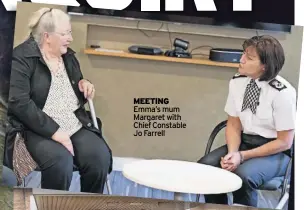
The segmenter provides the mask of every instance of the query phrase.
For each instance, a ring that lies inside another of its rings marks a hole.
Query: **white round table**
[[[123,170],[123,175],[128,179],[139,184],[149,187],[172,192],[179,194],[179,193],[202,194],[215,194],[232,192],[238,190],[242,185],[242,181],[240,177],[230,172],[223,169],[193,162],[173,160],[166,160],[156,159],[154,160],[140,160],[124,165]],[[175,199],[181,199],[176,197],[175,197]]]

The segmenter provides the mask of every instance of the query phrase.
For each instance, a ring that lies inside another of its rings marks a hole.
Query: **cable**
[[[137,29],[147,37],[152,38],[150,37],[154,37],[152,36],[154,35],[150,36],[143,30],[139,28],[140,20],[138,20],[137,23]],[[164,23],[162,22],[160,27],[156,30],[156,32],[160,32],[158,31],[163,27]]]
[[[190,51],[190,54],[194,55],[198,55],[209,56],[209,54],[205,54],[201,53],[192,54],[193,51],[201,48],[213,48],[212,46],[206,45],[201,45],[203,46],[199,46],[194,48]],[[170,44],[170,49],[172,50],[173,47],[171,33],[169,28],[169,24],[167,22],[166,25],[169,38]],[[151,38],[152,36],[153,38],[153,35],[151,36],[147,34],[144,30],[140,29],[139,24],[140,24],[140,20],[138,21],[137,22],[137,29],[147,37]],[[163,27],[164,23],[162,22],[161,26],[156,30],[156,32],[160,32],[158,31]]]
[[[171,50],[173,46],[172,44],[171,33],[172,32],[170,32],[168,23],[166,24],[169,37],[170,45]]]
[[[203,46],[199,46],[194,48],[189,52],[191,53],[195,50],[202,48],[214,48],[212,46],[206,45],[201,45]]]

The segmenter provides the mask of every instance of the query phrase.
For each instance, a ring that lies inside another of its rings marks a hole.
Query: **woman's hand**
[[[81,80],[80,80],[78,84],[79,88],[80,91],[84,93],[84,97],[87,99],[88,98],[93,99],[95,94],[95,89],[93,84],[88,81],[84,79],[83,79]]]
[[[64,132],[57,131],[52,137],[52,139],[60,143],[74,156],[74,151],[73,147],[72,142],[68,134]]]

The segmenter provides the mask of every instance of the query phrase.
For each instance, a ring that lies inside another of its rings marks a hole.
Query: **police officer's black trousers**
[[[73,172],[73,163],[79,168],[79,173],[81,177],[81,192],[103,193],[104,185],[106,181],[111,158],[108,148],[102,139],[94,133],[84,128],[82,128],[71,137],[72,142],[74,149],[75,156],[73,157],[69,151],[61,144],[51,139],[47,139],[29,131],[26,132],[26,139],[25,143],[28,150],[32,157],[37,163],[41,170],[41,188],[46,189],[63,190],[68,191],[71,183]]]
[[[258,198],[257,189],[262,185],[268,181],[275,177],[284,176],[287,168],[288,163],[290,159],[289,155],[282,153],[269,156],[250,159],[242,163],[234,172],[236,174],[242,179],[243,183],[242,187],[238,190],[233,193],[233,202],[239,204],[257,207],[258,202]],[[227,146],[225,145],[211,152],[207,155],[201,158],[198,162],[199,163],[220,167],[221,157],[224,157],[228,152]],[[240,146],[240,150],[248,150],[256,147],[261,144],[261,138],[256,138],[256,136],[252,139],[250,135],[245,135],[245,139],[244,141],[244,134],[242,137],[242,141]],[[228,204],[227,194],[218,194],[216,195],[204,195],[206,203]]]

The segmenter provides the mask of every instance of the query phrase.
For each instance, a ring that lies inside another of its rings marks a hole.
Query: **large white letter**
[[[166,0],[165,3],[165,10],[168,11],[183,11],[184,9],[183,5],[184,1],[185,0]],[[186,0],[188,1],[190,0]]]
[[[141,0],[141,11],[160,11],[160,0]]]
[[[233,0],[233,11],[252,11],[252,0]]]
[[[49,4],[59,5],[70,6],[80,6],[80,4],[75,0],[31,0],[32,3],[36,3]]]
[[[197,11],[217,11],[214,1],[215,0],[194,0],[196,7]],[[141,0],[141,11],[160,11],[160,0]],[[165,7],[166,11],[183,11],[183,0],[166,0],[165,3]],[[188,1],[190,0],[186,0]]]
[[[118,10],[122,10],[129,6],[132,2],[132,0],[87,0],[87,3],[92,7],[98,9],[107,9]]]
[[[7,11],[16,11],[17,3],[17,2],[21,2],[23,0],[2,0],[4,6]]]
[[[194,0],[196,7],[197,11],[217,11],[216,6],[214,2],[214,0]]]

